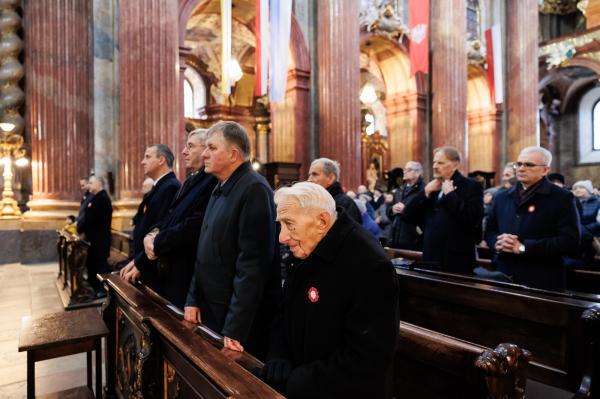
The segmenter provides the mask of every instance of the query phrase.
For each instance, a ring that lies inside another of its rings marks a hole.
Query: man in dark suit
[[[423,186],[423,182],[422,178],[423,170],[422,166],[419,162],[413,161],[408,161],[405,166],[403,180],[404,178],[404,184],[396,189],[392,205],[388,210],[388,215],[392,224],[390,242],[390,247],[421,251],[422,249],[422,233],[416,225],[403,221],[402,218],[406,204],[418,195]]]
[[[520,154],[516,166],[517,185],[508,190],[500,192],[495,197],[488,220],[485,239],[489,247],[495,249],[494,262],[500,271],[512,277],[515,283],[546,289],[560,290],[565,288],[565,270],[562,257],[572,254],[578,247],[580,238],[579,219],[573,194],[551,183],[547,178],[552,159],[551,152],[541,147],[526,147]]]
[[[146,235],[167,213],[169,206],[180,187],[180,184],[172,170],[174,159],[174,155],[166,145],[160,144],[155,144],[147,147],[142,164],[146,175],[154,180],[154,187],[143,199],[139,207],[141,214],[134,228],[133,235],[133,258],[120,272],[121,277],[131,282],[135,282],[143,272],[144,277],[143,282],[155,290],[158,286],[156,262],[148,259],[145,253],[143,240]]]
[[[204,172],[204,161],[202,154],[205,148],[206,136],[206,129],[197,129],[189,133],[186,145],[182,152],[187,170],[189,174],[173,201],[166,216],[144,238],[145,253],[149,260],[157,259],[159,279],[158,293],[179,308],[183,309],[193,273],[199,236],[206,208],[212,192],[217,182],[216,178]]]
[[[249,160],[250,154],[250,141],[242,125],[229,121],[216,123],[208,131],[207,147],[203,154],[206,172],[216,177],[220,181],[211,196],[202,225],[198,246],[194,273],[185,307],[185,320],[192,322],[203,322],[210,328],[223,335],[225,348],[240,351],[247,350],[255,356],[261,357],[266,347],[266,331],[275,312],[281,293],[281,276],[276,236],[275,211],[272,191],[265,179],[252,170]]]
[[[318,184],[325,188],[332,196],[336,202],[336,206],[344,208],[350,218],[359,224],[362,224],[362,217],[358,208],[351,197],[345,194],[339,181],[340,171],[340,167],[337,161],[332,160],[328,158],[320,158],[312,161],[309,171],[308,181]]]
[[[83,213],[83,217],[77,222],[77,231],[84,234],[86,239],[90,244],[87,260],[88,281],[95,291],[97,296],[100,297],[105,295],[99,282],[96,277],[96,273],[105,273],[108,271],[107,260],[110,249],[110,236],[112,216],[112,207],[110,197],[104,189],[104,181],[101,177],[95,176],[90,176],[88,186],[92,196],[90,198]]]
[[[285,393],[288,398],[391,398],[392,365],[398,338],[398,286],[394,269],[377,240],[351,220],[342,208],[336,208],[334,200],[321,186],[308,182],[302,182],[279,190],[274,194],[277,205],[277,220],[281,223],[280,242],[289,246],[295,260],[285,287],[283,311],[273,335],[270,357],[260,375]]]
[[[476,254],[476,245],[481,241],[482,233],[483,201],[483,188],[481,184],[460,174],[458,170],[461,160],[459,151],[453,147],[445,146],[434,150],[433,171],[434,179],[427,184],[412,201],[406,204],[403,217],[407,222],[420,225],[424,233],[423,244],[423,264],[451,272],[471,274],[475,266]]]

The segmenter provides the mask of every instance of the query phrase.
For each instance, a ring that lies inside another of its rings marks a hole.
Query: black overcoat
[[[154,252],[158,258],[159,280],[159,294],[177,306],[183,309],[193,273],[198,242],[201,227],[209,199],[214,188],[217,183],[217,179],[201,170],[192,176],[188,177],[189,181],[184,184],[174,199],[165,218],[155,227],[160,230],[154,241]]]
[[[102,190],[95,195],[93,195],[88,198],[85,210],[83,211],[84,215],[77,223],[77,232],[85,234],[85,238],[90,244],[90,248],[88,252],[89,264],[105,262],[109,255],[111,242],[110,237],[111,232],[112,210],[111,199],[105,190]]]
[[[287,383],[287,398],[381,398],[390,397],[393,359],[399,334],[398,289],[396,273],[378,241],[358,224],[351,220],[342,209],[338,208],[338,219],[307,259],[296,261],[286,284],[283,312],[285,355],[291,360],[292,370]]]
[[[352,220],[359,224],[362,224],[362,216],[358,208],[353,199],[348,196],[343,190],[341,185],[339,182],[335,182],[326,189],[334,199],[336,207],[342,207]]]
[[[253,171],[249,162],[245,162],[229,177],[223,186],[217,185],[211,196],[202,225],[197,251],[194,275],[185,305],[200,307],[202,322],[215,331],[241,342],[247,351],[260,357],[264,352],[266,341],[265,330],[269,327],[281,296],[281,278],[279,254],[279,246],[277,242],[276,216],[272,190],[263,176]]]
[[[525,252],[521,254],[500,253],[495,255],[493,260],[499,270],[511,276],[515,283],[546,289],[564,289],[565,281],[565,272],[562,257],[572,254],[578,248],[580,236],[579,220],[574,196],[568,191],[556,186],[545,178],[541,184],[527,201],[520,203],[517,187],[498,193],[493,202],[486,229],[486,242],[490,248],[494,248],[499,234],[508,233],[517,235],[525,247]]]
[[[405,249],[421,251],[423,238],[421,234],[417,230],[417,225],[408,222],[403,220],[401,214],[393,214],[392,206],[401,201],[405,205],[417,196],[417,195],[423,187],[423,181],[420,177],[413,185],[404,184],[395,190],[393,202],[388,208],[388,216],[392,223],[390,238],[390,246]]]
[[[433,192],[429,198],[425,197],[424,187],[419,192],[415,198],[406,205],[403,215],[403,219],[421,226],[423,233],[423,261],[433,266],[438,266],[443,270],[452,272],[472,274],[476,258],[476,245],[482,240],[483,188],[481,184],[473,179],[467,178],[456,171],[451,178],[456,189],[448,194],[439,197],[440,191]]]
[[[135,263],[137,268],[142,274],[142,280],[156,289],[156,263],[150,260],[146,257],[143,242],[144,238],[151,228],[161,221],[166,214],[172,201],[180,186],[180,184],[173,172],[169,172],[158,181],[149,193],[145,195],[139,207],[142,216],[137,221],[133,233],[133,250]]]

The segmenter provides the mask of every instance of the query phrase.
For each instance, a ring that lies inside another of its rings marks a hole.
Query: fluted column
[[[468,153],[466,146],[466,127],[467,115],[466,111],[467,85],[466,20],[466,0],[445,0],[431,2],[431,13],[432,87],[432,148],[447,145],[456,146],[462,153],[465,158]]]
[[[507,160],[512,161],[516,160],[521,149],[527,146],[534,145],[538,142],[537,132],[538,112],[538,2],[534,0],[510,0],[506,2],[507,61],[506,74],[507,84]]]
[[[356,188],[361,182],[361,138],[359,92],[360,86],[359,45],[359,26],[358,22],[359,0],[330,0],[318,2],[318,72],[319,112],[319,134],[320,156],[328,157],[339,161],[341,166],[341,183],[349,188]]]
[[[28,104],[25,124],[32,145],[32,170],[33,198],[28,205],[31,209],[25,216],[32,219],[38,218],[64,220],[64,213],[78,210],[80,194],[79,178],[89,173],[93,153],[90,138],[93,126],[91,113],[92,57],[90,31],[91,2],[75,0],[30,0],[24,2],[24,18],[26,93]]]
[[[126,219],[131,215],[142,196],[141,187],[144,177],[141,161],[147,145],[159,143],[168,145],[176,156],[179,155],[181,138],[186,133],[182,130],[179,91],[179,56],[177,2],[170,0],[128,0],[119,2],[120,88],[119,174],[118,185],[118,195],[120,200],[116,203],[115,217]]]

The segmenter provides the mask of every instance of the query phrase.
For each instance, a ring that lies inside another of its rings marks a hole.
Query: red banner
[[[409,50],[411,67],[411,77],[420,71],[426,74],[429,72],[429,22],[430,0],[410,0],[409,5],[410,46]]]
[[[495,82],[494,59],[494,45],[492,35],[492,29],[488,29],[485,31],[486,49],[487,75],[489,89],[490,91],[490,96],[492,104],[495,104]]]

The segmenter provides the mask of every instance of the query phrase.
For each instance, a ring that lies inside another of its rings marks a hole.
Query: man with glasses
[[[421,251],[422,249],[422,233],[416,225],[406,222],[401,219],[405,207],[408,202],[416,196],[423,186],[422,173],[423,175],[423,167],[419,162],[413,161],[408,161],[405,166],[403,178],[404,184],[395,191],[392,205],[388,210],[388,216],[392,223],[390,242],[390,247]]]
[[[565,272],[562,258],[578,247],[580,238],[577,212],[573,194],[556,186],[547,179],[552,159],[551,153],[544,148],[532,146],[522,150],[515,165],[516,169],[517,186],[497,194],[489,216],[485,240],[491,249],[495,249],[494,261],[499,270],[512,277],[515,283],[546,289],[559,290],[564,289],[565,279]]]

